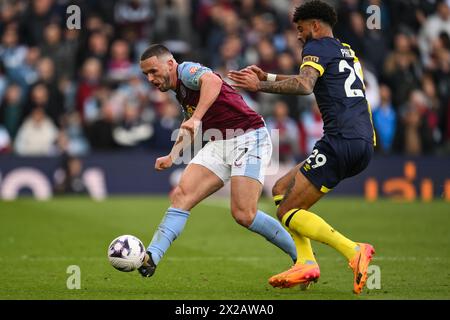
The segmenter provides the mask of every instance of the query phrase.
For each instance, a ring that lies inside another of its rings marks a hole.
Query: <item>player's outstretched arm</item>
[[[234,81],[234,79],[233,79],[235,75],[239,75],[242,71],[247,70],[245,69],[250,70],[257,74],[259,80],[262,81],[281,81],[289,79],[298,76],[296,75],[280,75],[270,74],[262,70],[262,69],[255,65],[250,65],[252,66],[247,66],[247,67],[238,71],[233,70],[229,71],[228,76],[230,79]],[[270,80],[269,78],[269,74],[271,78]]]
[[[304,66],[300,71],[299,75],[293,78],[281,81],[276,82],[272,82],[266,81],[260,82],[259,91],[271,93],[287,94],[304,95],[308,95],[312,93],[316,82],[319,77],[319,71],[312,67],[308,66]]]
[[[299,75],[282,81],[273,82],[271,81],[260,81],[256,73],[250,70],[244,70],[238,74],[235,74],[232,80],[236,82],[232,87],[239,88],[255,92],[260,91],[270,93],[284,94],[307,95],[312,93],[316,82],[320,75],[318,71],[314,68],[309,66],[304,66],[301,70]]]

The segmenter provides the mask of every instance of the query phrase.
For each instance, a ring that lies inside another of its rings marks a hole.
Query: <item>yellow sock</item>
[[[288,228],[286,228],[292,237],[294,241],[296,247],[297,253],[297,259],[296,264],[317,263],[314,255],[310,240],[307,238],[301,235],[296,232],[294,232]],[[284,197],[283,195],[274,196],[274,200],[277,207],[279,206]]]
[[[358,247],[357,243],[350,240],[335,230],[321,218],[313,213],[306,210],[294,209],[288,212],[283,216],[282,223],[292,231],[296,233],[299,233],[308,238],[329,245],[334,248],[342,254],[349,260],[354,256],[356,248]]]
[[[296,264],[306,264],[317,263],[313,251],[310,240],[306,237],[298,234],[288,229],[289,232],[293,238],[297,251],[297,259]]]

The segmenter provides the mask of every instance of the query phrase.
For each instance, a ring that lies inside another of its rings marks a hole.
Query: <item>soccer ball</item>
[[[134,270],[142,266],[144,260],[145,254],[145,250],[144,246],[140,240],[134,236],[130,235],[123,235],[118,237],[112,241],[108,248],[108,258],[112,266],[118,270],[125,272],[129,272]]]

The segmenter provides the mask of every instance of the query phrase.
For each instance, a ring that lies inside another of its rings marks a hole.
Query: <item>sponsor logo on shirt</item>
[[[318,63],[319,61],[319,57],[315,56],[308,55],[308,56],[303,57],[303,63],[311,61],[310,62]]]
[[[195,67],[191,67],[189,71],[191,75],[192,74],[195,74],[199,68],[198,66],[193,66]]]

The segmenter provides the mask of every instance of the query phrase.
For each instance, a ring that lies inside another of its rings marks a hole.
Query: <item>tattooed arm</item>
[[[304,66],[301,70],[299,75],[285,80],[275,82],[263,81],[259,82],[258,91],[270,93],[286,94],[301,95],[307,95],[312,93],[316,82],[319,76],[319,72],[315,69],[309,66]]]
[[[238,75],[246,69],[252,71],[257,75],[259,80],[262,81],[268,81],[268,72],[263,71],[261,68],[255,65],[251,65],[239,71],[235,71],[233,70],[229,71],[228,76],[230,79],[234,80],[233,78],[237,75]],[[277,74],[275,80],[276,81],[281,81],[296,77],[299,75],[281,75]]]
[[[277,82],[286,80],[298,77],[298,75],[282,75],[278,74],[276,75],[276,79],[275,81]]]
[[[306,65],[300,71],[299,75],[288,78],[285,80],[273,82],[269,81],[260,81],[257,74],[247,69],[233,74],[231,79],[236,82],[233,87],[245,89],[251,91],[260,91],[270,93],[284,94],[301,95],[307,95],[312,93],[316,82],[320,75],[317,70],[310,66]]]

